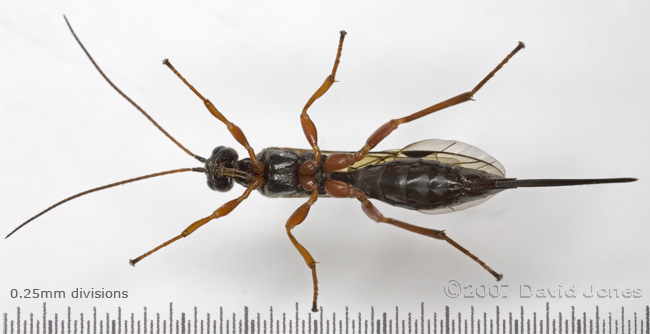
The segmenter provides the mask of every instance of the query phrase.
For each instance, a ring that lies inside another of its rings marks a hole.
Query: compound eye
[[[234,163],[238,158],[238,153],[232,148],[223,146],[219,146],[212,150],[212,159],[217,163],[224,163],[230,169]]]
[[[234,183],[232,177],[228,177],[224,176],[224,177],[213,178],[209,178],[207,182],[208,186],[213,190],[222,192],[226,192],[233,188]]]

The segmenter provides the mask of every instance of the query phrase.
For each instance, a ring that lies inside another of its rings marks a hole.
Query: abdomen
[[[364,192],[367,196],[395,206],[431,213],[440,209],[452,209],[456,207],[469,207],[468,203],[474,201],[481,202],[497,192],[493,190],[478,190],[467,185],[478,181],[496,179],[502,177],[478,170],[466,168],[431,160],[413,158],[396,160],[388,163],[373,165],[352,172],[353,177],[350,181],[356,188]]]

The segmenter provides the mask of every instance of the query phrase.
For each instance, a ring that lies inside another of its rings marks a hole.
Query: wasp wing
[[[400,159],[416,158],[420,159],[433,160],[457,166],[481,171],[501,177],[505,177],[506,172],[504,166],[494,158],[482,150],[478,148],[460,141],[435,139],[430,139],[414,143],[407,146],[400,150],[394,150],[378,152],[371,152],[362,160],[349,167],[348,170],[353,170],[376,164],[388,162]],[[491,194],[484,197],[474,198],[468,198],[466,202],[462,201],[454,205],[449,207],[417,211],[427,214],[441,214],[459,211],[478,205],[491,198],[494,194]]]
[[[452,140],[430,139],[417,142],[409,145],[400,150],[394,150],[370,152],[361,160],[340,171],[352,171],[372,165],[389,162],[401,159],[415,158],[429,160],[433,160],[470,169],[481,170],[498,176],[505,177],[505,169],[501,163],[487,153],[476,147],[459,141]],[[323,151],[324,156],[335,153],[350,153],[348,152],[331,152]]]
[[[481,170],[494,175],[505,177],[506,172],[504,166],[494,158],[480,149],[471,145],[459,141],[431,139],[414,143],[401,150],[401,153],[409,157],[419,157],[423,159],[430,159],[463,167],[477,170]],[[494,194],[479,198],[473,198],[466,202],[462,202],[450,207],[430,210],[417,210],[426,214],[440,214],[454,212],[466,209],[482,203],[492,197]]]
[[[434,160],[476,170],[481,170],[494,175],[505,177],[506,172],[504,166],[494,158],[480,149],[471,145],[459,141],[451,140],[430,139],[414,143],[401,150],[401,153],[412,158],[416,157],[424,159]]]

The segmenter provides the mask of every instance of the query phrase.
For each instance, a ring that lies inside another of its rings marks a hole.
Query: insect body
[[[68,23],[71,32],[92,63],[108,83],[156,126],[164,134],[186,153],[203,163],[204,167],[176,169],[138,177],[87,190],[56,203],[18,226],[7,237],[48,211],[75,198],[100,190],[153,177],[184,172],[206,173],[209,187],[214,190],[227,191],[233,188],[235,182],[246,188],[239,197],[224,204],[209,215],[192,223],[178,235],[130,261],[133,265],[162,248],[189,235],[205,224],[230,213],[255,190],[268,197],[303,197],[307,199],[287,220],[285,226],[288,237],[311,270],[313,283],[313,311],[317,311],[318,282],[316,272],[316,262],[304,246],[300,244],[292,234],[292,229],[304,221],[311,207],[319,197],[351,197],[359,201],[365,214],[372,220],[447,242],[472,259],[499,280],[502,276],[466,249],[447,236],[444,231],[421,227],[383,216],[369,199],[375,199],[389,204],[430,214],[462,210],[480,203],[502,190],[520,187],[536,187],[625,182],[633,182],[634,178],[586,179],[546,179],[520,180],[505,177],[505,170],[499,162],[478,148],[457,141],[437,140],[425,140],[410,145],[400,150],[373,152],[374,147],[399,126],[445,108],[471,100],[476,92],[513,56],[525,46],[521,43],[509,54],[481,81],[471,90],[404,117],[388,121],[371,134],[362,148],[355,152],[337,152],[321,151],[318,144],[316,127],[307,113],[308,108],[329,89],[334,82],[341,55],[345,32],[341,31],[337,53],[332,72],[305,105],[300,116],[302,129],[312,149],[267,148],[256,154],[240,128],[231,122],[207,99],[200,94],[166,59],[164,63],[199,97],[212,115],[225,124],[230,133],[247,151],[249,157],[239,160],[235,149],[220,146],[215,148],[208,160],[196,155],[183,146],[164,130],[141,108],[112,83],[93,60]]]
[[[504,167],[496,160],[476,147],[457,141],[431,139],[412,144],[400,150],[369,152],[364,160],[342,170],[327,172],[321,167],[313,177],[317,180],[319,197],[332,197],[324,185],[331,181],[343,182],[364,193],[368,197],[396,206],[431,214],[447,213],[461,210],[480,204],[502,190],[520,187],[536,187],[623,182],[629,179],[553,179],[519,180],[505,177]],[[261,173],[264,184],[256,190],[268,197],[308,197],[311,193],[300,184],[298,169],[300,165],[315,158],[309,150],[286,148],[268,148],[258,152],[257,157],[267,168]],[[239,160],[234,149],[221,146],[216,148],[206,163],[206,172],[209,187],[214,190],[227,191],[233,187],[233,180],[245,187],[249,186],[248,179],[225,176],[217,177],[218,160],[225,168],[252,173],[249,158]],[[350,154],[354,152],[331,152],[323,151],[321,159],[324,163],[331,154]]]

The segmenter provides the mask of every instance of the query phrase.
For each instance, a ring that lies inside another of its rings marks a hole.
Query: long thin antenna
[[[67,25],[75,39],[89,59],[100,74],[109,84],[112,88],[138,110],[155,126],[167,137],[186,153],[203,163],[207,160],[206,159],[195,154],[181,144],[166,131],[144,110],[136,103],[124,93],[109,79],[98,65],[77,36],[70,24],[65,15],[64,16]]]
[[[196,168],[184,168],[155,173],[137,177],[105,185],[87,190],[76,194],[62,200],[52,205],[46,209],[40,212],[23,223],[17,227],[5,237],[5,239],[9,237],[24,226],[39,217],[51,210],[59,206],[76,198],[98,191],[117,186],[159,176],[177,173],[186,172],[200,172],[204,173],[205,169],[201,167]]]

